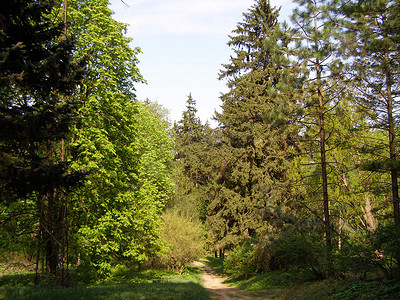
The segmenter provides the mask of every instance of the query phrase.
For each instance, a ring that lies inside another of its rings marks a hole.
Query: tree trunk
[[[224,252],[224,248],[220,248],[219,251],[219,257],[222,259],[226,258],[225,257]]]
[[[323,208],[324,222],[326,245],[328,256],[329,256],[332,250],[331,230],[330,223],[329,203],[328,190],[327,168],[326,153],[326,138],[325,134],[324,113],[324,99],[322,93],[322,84],[321,80],[322,74],[322,68],[320,62],[318,58],[316,58],[315,62],[317,82],[316,85],[318,94],[319,116],[320,152],[321,175],[322,179],[323,203]],[[318,11],[317,5],[317,1],[314,1],[314,25],[315,33],[319,32],[318,31],[317,16]],[[318,40],[315,40],[315,51],[318,55],[319,51]]]
[[[375,223],[375,219],[373,214],[369,196],[368,195],[365,195],[365,207],[362,206],[361,208],[363,212],[363,216],[365,221],[365,225],[368,233],[372,233],[375,232],[376,228]]]
[[[390,69],[387,67],[386,74],[387,103],[388,117],[388,130],[389,140],[390,162],[391,162],[390,167],[391,178],[392,194],[394,221],[397,231],[400,231],[400,213],[399,202],[398,181],[397,177],[398,177],[396,166],[397,159],[395,141],[395,130],[393,114],[393,104],[392,89]],[[389,61],[389,53],[385,53],[385,57],[387,64]]]

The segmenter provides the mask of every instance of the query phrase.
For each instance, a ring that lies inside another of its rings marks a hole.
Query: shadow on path
[[[193,263],[193,265],[199,268],[204,272],[201,277],[204,286],[209,293],[212,300],[239,299],[247,300],[258,299],[273,299],[266,295],[261,296],[251,292],[238,289],[225,283],[228,278],[224,276],[218,274],[207,265],[200,261],[198,261]],[[275,299],[279,298],[274,298]]]

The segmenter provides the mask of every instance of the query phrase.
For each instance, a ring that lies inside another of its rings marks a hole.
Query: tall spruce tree
[[[0,138],[1,200],[7,203],[13,202],[20,197],[30,197],[29,201],[25,201],[20,205],[14,203],[6,209],[5,218],[12,221],[23,206],[25,212],[22,217],[18,216],[13,230],[21,232],[32,230],[36,233],[37,251],[37,267],[41,250],[44,250],[47,269],[52,275],[64,277],[64,242],[66,235],[64,223],[65,203],[59,191],[66,191],[75,186],[82,177],[79,170],[72,172],[65,161],[61,160],[59,142],[66,137],[75,114],[76,104],[73,94],[83,75],[84,60],[73,60],[74,40],[67,38],[60,38],[64,26],[63,22],[55,23],[51,16],[58,3],[54,1],[24,1],[17,0],[0,3],[0,120]],[[19,225],[31,227],[21,229]]]
[[[235,54],[221,72],[220,78],[228,81],[229,92],[222,95],[222,112],[216,114],[222,133],[219,158],[216,197],[209,205],[209,216],[207,222],[210,229],[219,240],[218,243],[223,246],[236,245],[246,238],[255,236],[263,227],[263,216],[266,210],[273,209],[283,204],[287,198],[287,171],[288,163],[293,154],[292,148],[295,142],[293,127],[289,126],[293,120],[294,106],[292,101],[297,87],[288,58],[283,54],[289,40],[284,28],[278,26],[278,10],[271,7],[269,1],[259,0],[244,14],[244,20],[238,24],[228,45],[232,47]]]
[[[199,217],[205,196],[203,195],[204,187],[209,182],[209,173],[207,169],[207,141],[206,143],[208,125],[203,125],[197,115],[196,100],[189,94],[186,107],[186,111],[183,112],[181,120],[174,124],[175,148],[175,162],[176,190],[174,204],[193,217]]]
[[[70,97],[82,77],[83,66],[82,62],[74,61],[72,55],[74,43],[71,39],[59,40],[63,27],[62,23],[55,24],[49,15],[56,4],[56,1],[20,1],[16,0],[9,3],[2,2],[1,7],[0,30],[0,80],[1,88],[0,92],[1,126],[1,176],[3,180],[4,196],[12,192],[16,195],[23,196],[33,192],[44,194],[50,193],[58,186],[69,187],[68,178],[65,164],[55,162],[49,152],[57,151],[53,147],[52,141],[60,141],[68,132],[75,108],[74,99]],[[13,199],[7,196],[7,200]]]

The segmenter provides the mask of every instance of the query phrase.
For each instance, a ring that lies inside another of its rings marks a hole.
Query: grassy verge
[[[210,299],[202,284],[199,278],[200,270],[188,268],[183,275],[178,275],[174,273],[163,271],[152,271],[134,272],[128,271],[124,272],[120,272],[108,280],[89,284],[77,284],[76,286],[63,289],[56,288],[36,287],[33,286],[33,274],[0,276],[0,299],[31,300],[41,300],[88,299],[110,300],[137,299]]]
[[[246,279],[232,278],[231,276],[227,282],[247,291],[252,295],[267,299],[276,299],[321,300],[328,299],[347,300],[360,299],[364,300],[387,299],[400,299],[400,280],[372,280],[368,281],[362,280],[313,280],[313,276],[307,272],[295,271],[288,272],[284,271],[271,271],[266,273],[256,275]],[[220,274],[224,274],[223,260],[212,257],[207,257],[205,262]]]
[[[225,275],[224,270],[224,264],[222,259],[209,256],[205,258],[204,258],[203,262],[212,268],[216,273],[221,275]]]

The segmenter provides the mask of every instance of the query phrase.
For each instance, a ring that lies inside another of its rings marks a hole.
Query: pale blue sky
[[[140,63],[138,67],[148,84],[136,84],[137,96],[139,100],[149,99],[160,104],[169,110],[171,122],[178,121],[186,107],[187,96],[190,92],[197,103],[198,114],[202,121],[210,120],[215,110],[219,110],[221,103],[219,99],[220,93],[227,90],[224,82],[218,80],[218,75],[221,65],[229,62],[231,51],[226,44],[229,40],[228,36],[236,27],[237,23],[243,20],[242,13],[248,10],[253,4],[255,0],[124,0],[125,6],[121,0],[111,0],[111,9],[115,12],[114,19],[129,24],[128,35],[133,38],[132,46],[139,46],[143,52],[139,57]],[[273,6],[282,6],[281,19],[286,19],[293,7],[292,0],[270,0]]]

